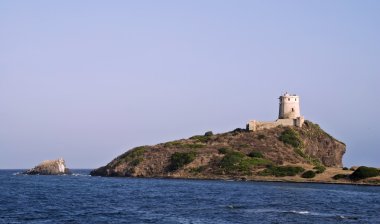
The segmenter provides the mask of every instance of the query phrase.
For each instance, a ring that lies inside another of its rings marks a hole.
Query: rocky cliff
[[[142,146],[130,150],[116,158],[105,166],[92,171],[90,175],[97,176],[167,177],[186,178],[212,178],[210,179],[241,177],[252,179],[257,176],[280,175],[282,170],[294,166],[301,167],[298,173],[308,168],[342,167],[342,157],[345,152],[345,144],[337,140],[325,132],[316,124],[307,120],[302,128],[294,127],[280,127],[254,132],[249,132],[244,129],[237,129],[228,133],[216,134],[209,132],[204,135],[200,135],[185,139],[163,143],[152,146]]]
[[[24,172],[24,174],[33,175],[55,175],[70,174],[70,172],[68,168],[66,166],[64,159],[60,158],[61,159],[53,160],[48,160],[44,161],[38,165],[31,169]]]

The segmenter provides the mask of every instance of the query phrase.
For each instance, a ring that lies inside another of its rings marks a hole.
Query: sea
[[[20,175],[21,170],[0,170],[0,223],[33,223],[37,224],[56,223],[192,223],[313,223],[319,224],[332,223],[380,223],[380,187],[347,185],[300,183],[285,183],[238,181],[167,179],[139,178],[94,177],[88,175],[91,170],[73,170],[74,175],[54,176],[36,176]]]

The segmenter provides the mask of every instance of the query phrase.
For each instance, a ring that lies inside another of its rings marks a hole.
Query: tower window
[[[288,101],[290,101],[290,98],[288,98]]]
[[[294,108],[292,108],[292,112],[294,112]]]

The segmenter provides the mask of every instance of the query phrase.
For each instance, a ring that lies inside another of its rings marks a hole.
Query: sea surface
[[[88,176],[89,170],[74,170],[74,175],[60,176],[36,176],[18,175],[19,170],[0,170],[0,223],[222,223],[355,223],[380,223],[380,187],[320,184],[284,183],[223,181],[205,180],[161,179],[133,178],[114,178],[94,177]]]

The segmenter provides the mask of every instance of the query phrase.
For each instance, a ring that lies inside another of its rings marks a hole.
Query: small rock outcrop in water
[[[24,172],[24,174],[33,175],[56,175],[69,174],[71,173],[67,167],[66,169],[65,160],[61,158],[60,158],[56,160],[48,160],[44,161],[35,167],[31,169]]]

